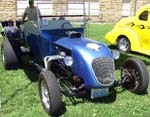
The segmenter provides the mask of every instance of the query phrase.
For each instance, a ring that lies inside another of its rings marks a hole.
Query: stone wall
[[[100,14],[99,16],[101,20],[101,22],[116,22],[120,20],[123,16],[122,15],[122,1],[124,0],[100,0]],[[135,12],[137,12],[139,8],[146,4],[150,3],[150,0],[130,0],[130,16],[134,16],[135,14]]]
[[[11,19],[15,20],[16,18],[16,0],[0,0],[0,21],[5,20]]]
[[[140,8],[141,7],[146,4],[150,3],[150,0],[135,0],[131,1],[131,16],[135,15],[136,13]],[[136,2],[137,1],[139,2]]]
[[[122,0],[99,0],[99,6],[100,4],[99,10],[100,8],[99,15],[97,16],[91,16],[90,18],[93,20],[100,22],[108,22],[108,23],[112,22],[116,22],[122,18]],[[5,20],[11,19],[15,20],[19,18],[16,15],[17,8],[16,4],[16,0],[0,0],[0,21]],[[130,16],[133,16],[135,13],[136,10],[137,12],[139,8],[148,3],[150,3],[150,0],[130,0],[130,7],[131,5],[130,12]],[[53,0],[53,2],[56,2],[65,3],[69,0]],[[56,10],[59,9],[60,6],[56,6],[58,5],[55,6]],[[93,0],[89,0],[91,1]]]
[[[22,18],[20,17],[22,16],[17,16],[17,12],[16,14],[17,9],[17,5],[16,1],[18,0],[0,0],[0,21],[9,20],[10,19],[14,20]],[[56,2],[65,3],[69,0],[51,0],[56,3],[58,3]],[[57,6],[58,10],[60,6]]]
[[[117,20],[118,19],[120,19],[121,13],[121,0],[114,0],[116,1],[110,0],[100,0],[100,13],[101,21],[104,22],[113,22]]]
[[[60,11],[65,13],[67,9],[67,6],[63,4],[68,2],[68,0],[52,0],[54,4],[55,3],[54,7],[53,5],[53,14],[57,14],[58,12],[58,10],[59,12],[61,8],[62,10],[63,11]],[[58,3],[60,4],[55,4]],[[63,13],[62,12],[62,14],[63,14]]]

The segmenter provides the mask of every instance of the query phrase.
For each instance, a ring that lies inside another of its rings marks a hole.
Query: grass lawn
[[[6,71],[3,67],[2,63],[0,62],[0,113],[0,117],[49,117],[44,111],[40,102],[40,100],[38,92],[37,77],[38,73],[32,66],[27,66],[29,65],[25,63],[23,71],[22,69],[11,71]],[[114,93],[107,97],[94,101],[86,99],[84,100],[75,98],[76,104],[74,105],[69,98],[64,96],[62,97],[64,105],[65,105],[66,109],[61,117],[149,117],[150,115],[150,88],[148,88],[147,94],[143,95],[136,95],[126,90],[122,91],[123,90],[119,87],[114,89]],[[107,45],[109,44],[105,42],[104,37],[107,32],[112,29],[114,25],[110,24],[94,24],[89,26],[89,37],[98,41],[106,43]],[[143,60],[147,66],[147,67],[150,72],[150,57],[135,53],[122,53],[120,59],[116,61],[115,60],[116,66],[116,76],[118,80],[120,77],[120,66],[125,59],[129,57],[135,57],[139,58]],[[2,41],[2,39],[0,39],[0,44]],[[1,62],[1,54],[0,56],[0,60]]]

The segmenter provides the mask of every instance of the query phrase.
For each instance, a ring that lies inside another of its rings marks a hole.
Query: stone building
[[[0,21],[3,20],[12,19],[16,19],[16,0],[0,0]]]
[[[150,3],[150,0],[100,0],[100,14],[99,16],[101,21],[104,22],[115,22],[119,20],[123,17],[132,16],[134,16],[136,12],[137,12],[139,8],[146,4]]]
[[[101,22],[117,22],[120,18],[129,16],[133,16],[138,9],[142,6],[146,4],[150,3],[150,0],[84,0],[88,6],[87,11],[90,18],[91,19],[94,21]],[[15,20],[19,18],[20,18],[21,15],[18,13],[20,6],[20,2],[24,1],[25,2],[27,3],[28,0],[0,0],[0,21],[5,20],[11,19]],[[34,0],[37,1],[49,1],[57,3],[60,2],[60,3],[73,2],[75,1],[76,2],[80,1],[81,3],[81,0]],[[23,8],[22,10],[24,10]]]

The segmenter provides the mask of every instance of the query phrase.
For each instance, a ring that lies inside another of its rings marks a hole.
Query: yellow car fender
[[[119,28],[115,28],[111,31],[106,34],[105,39],[112,44],[115,45],[117,44],[117,38],[118,40],[119,36],[123,36],[127,37],[131,45],[131,50],[135,50],[134,51],[139,49],[140,48],[141,48],[139,39],[136,33],[131,29],[127,27],[119,27],[121,28],[117,27]]]

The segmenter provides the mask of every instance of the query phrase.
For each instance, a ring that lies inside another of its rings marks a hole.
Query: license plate
[[[91,89],[91,99],[97,98],[101,97],[106,96],[109,94],[109,89],[107,88],[101,88],[99,89]]]

